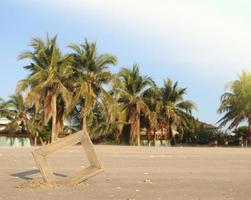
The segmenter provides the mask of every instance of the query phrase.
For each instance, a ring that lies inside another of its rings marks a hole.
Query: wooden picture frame
[[[33,156],[42,176],[45,183],[54,184],[52,183],[61,184],[77,184],[104,171],[103,166],[101,162],[98,158],[92,142],[90,138],[88,133],[83,130],[80,131],[55,142],[42,147],[32,152]],[[77,172],[72,175],[68,176],[62,180],[56,180],[54,176],[50,166],[45,157],[56,151],[72,145],[78,144],[79,142],[83,148],[91,165]]]

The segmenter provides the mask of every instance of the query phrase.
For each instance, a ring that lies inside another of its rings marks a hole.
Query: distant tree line
[[[25,132],[45,142],[53,142],[60,136],[70,134],[82,129],[87,130],[94,142],[106,141],[119,144],[139,145],[142,129],[154,136],[160,132],[164,139],[169,141],[173,144],[179,143],[202,144],[207,144],[211,141],[217,139],[226,140],[227,135],[213,126],[207,127],[205,123],[200,122],[192,116],[192,111],[197,108],[194,102],[184,98],[188,89],[177,86],[179,82],[175,82],[168,78],[164,80],[162,86],[158,87],[152,78],[141,74],[139,66],[135,64],[131,67],[120,68],[117,73],[112,73],[108,67],[117,64],[117,58],[110,54],[98,54],[96,43],[85,40],[82,44],[72,44],[68,46],[70,53],[64,55],[57,45],[57,37],[50,38],[47,34],[47,39],[33,38],[29,50],[20,54],[18,59],[30,61],[28,65],[24,66],[25,70],[29,71],[29,75],[24,79],[19,81],[17,85],[16,94],[11,96],[7,102],[0,98],[0,117],[7,117],[10,121],[7,127],[9,131]],[[221,127],[231,122],[229,128],[237,127],[241,121],[247,119],[249,123],[248,130],[251,130],[251,92],[250,73],[244,72],[231,86],[231,91],[224,94],[221,99],[221,103],[218,113],[225,113],[224,117],[219,121]]]

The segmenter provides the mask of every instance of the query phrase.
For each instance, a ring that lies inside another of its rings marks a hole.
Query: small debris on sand
[[[50,183],[45,183],[43,179],[39,178],[37,179],[35,179],[29,180],[25,182],[18,186],[16,187],[19,189],[42,189],[57,188],[68,187],[72,187],[85,188],[89,185],[88,184],[83,182],[78,184],[60,184],[54,183],[48,184]]]
[[[137,192],[140,192],[140,190],[138,189],[134,190]]]
[[[145,172],[144,175],[149,175],[149,173],[147,172]]]
[[[145,179],[144,182],[147,183],[151,184],[152,183],[151,180],[147,179]]]

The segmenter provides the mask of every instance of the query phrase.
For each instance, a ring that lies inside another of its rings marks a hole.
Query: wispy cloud
[[[248,69],[251,65],[251,29],[250,25],[251,19],[251,14],[243,15],[251,4],[246,0],[232,2],[223,0],[219,1],[210,1],[182,0],[177,1],[169,0],[103,0],[55,0],[53,1],[45,1],[45,3],[58,8],[67,10],[70,14],[80,15],[86,12],[92,12],[109,19],[116,23],[122,23],[126,26],[139,32],[145,37],[156,38],[156,42],[162,47],[172,44],[176,55],[172,55],[172,62],[176,62],[193,64],[198,68],[209,69],[210,71],[213,67],[221,71],[231,70],[238,72],[242,69]]]

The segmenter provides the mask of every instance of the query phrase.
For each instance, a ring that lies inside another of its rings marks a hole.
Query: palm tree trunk
[[[129,143],[130,145],[134,145],[134,131],[135,133],[134,128],[134,117],[132,114],[129,119],[130,129]]]
[[[177,144],[176,141],[175,135],[173,135],[172,128],[172,124],[171,117],[169,117],[168,124],[168,128],[169,136],[170,144],[174,143],[172,144],[176,145]]]
[[[120,137],[119,139],[120,133],[119,135],[120,131],[117,127],[115,130],[115,140],[116,144],[119,144],[120,142]]]
[[[137,133],[136,131],[137,139],[137,145],[140,146],[140,120],[138,115],[137,114],[136,121],[136,129]]]
[[[131,107],[129,120],[130,126],[130,139],[129,141],[130,145],[136,145],[136,143],[139,147],[140,145],[140,117],[138,113],[137,112],[138,108],[137,110],[137,105],[135,105]]]
[[[251,142],[251,118],[249,118],[248,121],[248,139],[247,139],[250,144]]]
[[[63,101],[62,100],[63,99],[59,99],[62,101],[56,102],[58,103],[57,106],[57,110],[56,114],[57,112],[56,121],[56,133],[55,138],[57,139],[59,135],[63,130],[64,124],[64,119],[65,105]]]
[[[63,118],[63,113],[57,113],[56,120],[55,136],[55,139],[57,139],[59,135],[63,130],[64,125]]]
[[[167,123],[167,134],[166,132],[167,136],[166,134],[167,140],[171,146],[172,137],[171,130],[171,124],[170,119],[168,116]]]
[[[34,146],[37,146],[37,134],[35,134],[34,139]]]
[[[55,93],[52,97],[52,113],[53,111],[52,120],[52,128],[51,139],[51,143],[55,142],[57,133],[57,119],[56,121],[57,113],[57,97]]]
[[[134,140],[134,124],[131,123],[130,128],[130,133],[129,144],[134,146],[135,145]]]
[[[154,146],[156,146],[156,142],[157,138],[155,137],[157,137],[156,132],[155,128],[154,130],[153,128],[154,138]]]
[[[136,114],[132,114],[132,115],[129,120],[130,126],[130,138],[129,142],[131,146],[132,144],[134,147],[137,143],[138,147],[140,144],[140,123],[138,119],[137,120],[137,116]]]

